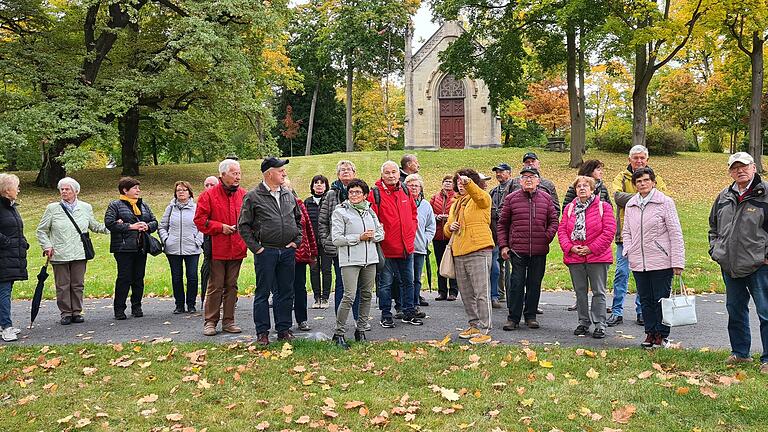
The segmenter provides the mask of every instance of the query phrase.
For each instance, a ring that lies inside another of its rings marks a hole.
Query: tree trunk
[[[754,31],[752,39],[751,72],[751,103],[749,123],[749,150],[755,161],[758,173],[763,173],[762,158],[762,149],[763,151],[761,121],[762,111],[761,107],[762,99],[764,58],[763,55],[763,48],[765,40],[761,38],[757,31]]]
[[[579,90],[578,95],[580,116],[579,121],[579,132],[581,143],[581,151],[582,155],[586,154],[586,131],[587,127],[586,106],[585,79],[585,70],[587,65],[585,61],[584,26],[583,21],[581,24],[579,38],[579,60],[578,64],[579,80]]]
[[[152,141],[152,150],[153,162],[155,166],[159,165],[158,158],[158,157],[157,136],[153,134]]]
[[[352,123],[352,101],[353,79],[354,70],[350,59],[348,59],[347,73],[346,99],[346,152],[353,152],[354,150]]]
[[[581,111],[579,105],[578,89],[576,80],[577,76],[577,62],[576,33],[575,28],[569,28],[566,33],[567,51],[567,88],[571,128],[571,143],[569,167],[576,168],[582,164],[582,151],[584,144],[583,135],[580,131],[581,125]]]
[[[61,155],[68,143],[57,141],[43,151],[43,162],[36,178],[35,183],[37,186],[49,188],[56,188],[60,179],[66,177],[66,171],[61,163],[57,158]]]
[[[315,113],[320,84],[319,78],[318,76],[313,94],[308,122],[307,137],[305,151],[305,156],[311,156],[311,148],[312,142]]]
[[[645,146],[647,115],[648,103],[647,98],[649,81],[646,77],[646,71],[649,67],[646,48],[644,44],[638,44],[635,48],[635,55],[636,59],[634,77],[634,86],[632,98],[633,114],[632,137],[632,146],[639,145]]]
[[[507,126],[504,130],[504,142],[503,147],[509,147],[509,143],[510,135],[509,125],[507,125]]]
[[[118,120],[118,126],[121,144],[122,166],[122,174],[128,176],[139,176],[139,170],[138,146],[139,130],[139,109],[138,105],[134,105],[122,116]]]

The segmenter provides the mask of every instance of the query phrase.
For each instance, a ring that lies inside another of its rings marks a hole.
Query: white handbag
[[[688,293],[683,281],[682,276],[678,276],[679,293],[673,291],[669,298],[663,298],[659,300],[661,304],[662,314],[662,324],[668,326],[672,327],[696,324],[697,319],[695,303],[696,297]]]

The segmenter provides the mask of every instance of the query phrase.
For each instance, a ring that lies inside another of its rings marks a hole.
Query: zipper
[[[183,255],[182,243],[183,233],[183,214],[182,216],[183,209],[179,209],[179,231],[180,229],[179,236],[179,255]]]
[[[367,231],[366,230],[366,227],[365,220],[364,216],[358,212],[357,212],[361,219],[361,221],[363,225],[363,232]],[[367,265],[368,261],[368,246],[369,245],[365,244],[365,265]]]
[[[535,214],[533,206],[534,206],[532,199],[529,194],[528,202],[529,200],[529,237],[528,235],[529,241],[529,256],[533,255],[532,254],[532,218]]]
[[[666,251],[658,242],[659,241],[654,240],[654,244],[664,253],[664,255],[668,257],[669,255]]]
[[[640,245],[643,268],[643,271],[646,271],[646,263],[643,243],[644,245],[644,230],[643,226],[644,212],[644,206],[640,207],[641,211],[640,226]]]

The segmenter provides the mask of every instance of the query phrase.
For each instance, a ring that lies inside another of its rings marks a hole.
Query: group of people
[[[114,304],[114,319],[125,320],[129,292],[132,317],[141,317],[146,260],[157,230],[169,263],[175,303],[174,313],[196,312],[199,255],[203,253],[202,283],[203,333],[211,337],[219,332],[240,333],[234,317],[239,271],[248,250],[254,255],[256,282],[253,311],[258,343],[267,346],[273,326],[279,340],[293,340],[293,320],[299,330],[307,330],[306,274],[308,266],[315,308],[327,308],[334,274],[336,322],[333,343],[348,350],[347,320],[353,314],[355,342],[366,340],[374,291],[383,329],[396,327],[395,322],[423,326],[425,298],[421,296],[422,272],[432,243],[438,268],[449,258],[456,277],[438,276],[438,301],[462,300],[469,325],[458,336],[474,344],[491,341],[492,311],[506,301],[507,319],[502,328],[510,332],[524,325],[537,330],[541,287],[550,245],[556,235],[576,293],[577,336],[606,337],[606,327],[621,325],[630,269],[637,288],[636,315],[646,334],[642,347],[668,347],[670,328],[662,323],[660,300],[670,295],[673,278],[682,274],[686,262],[683,236],[674,201],[664,193],[665,183],[648,164],[648,149],[637,145],[629,151],[628,164],[612,181],[613,201],[603,178],[604,165],[596,159],[584,162],[561,204],[553,182],[543,177],[540,160],[534,152],[525,153],[519,173],[504,162],[492,168],[499,184],[487,192],[489,178],[469,167],[443,177],[440,190],[427,201],[416,155],[405,155],[399,164],[388,160],[381,165],[380,176],[371,186],[358,176],[354,162],[339,160],[334,182],[319,174],[310,180],[311,196],[300,200],[287,179],[288,159],[266,158],[261,162],[262,181],[250,192],[242,188],[240,162],[229,158],[219,163],[219,175],[205,179],[205,190],[195,199],[190,182],[176,181],[172,198],[159,222],[141,196],[140,181],[127,177],[118,182],[119,197],[108,205],[103,224],[94,217],[92,206],[78,199],[80,184],[69,176],[58,183],[61,200],[47,207],[35,232],[44,254],[52,264],[62,325],[83,322],[82,300],[88,248],[87,233],[110,233],[110,250],[117,264]],[[732,355],[728,363],[751,362],[747,303],[753,297],[760,319],[764,350],[768,349],[768,227],[766,188],[749,153],[732,154],[727,165],[734,183],[719,194],[710,214],[710,254],[721,266],[726,287]],[[15,340],[18,332],[9,319],[12,282],[27,279],[27,244],[16,205],[20,182],[14,174],[0,174],[0,321],[3,340]],[[607,274],[614,261],[613,303],[607,307]],[[768,352],[761,357],[763,371],[768,373]]]

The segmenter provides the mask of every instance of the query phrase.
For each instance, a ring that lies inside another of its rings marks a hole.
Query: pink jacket
[[[675,268],[685,268],[685,252],[683,236],[674,201],[659,190],[655,190],[650,200],[642,211],[638,199],[638,195],[633,196],[626,205],[622,235],[624,243],[623,254],[628,257],[629,266],[632,271],[648,271]]]
[[[585,214],[586,240],[574,241],[570,239],[576,220],[575,206],[576,199],[566,206],[558,229],[558,239],[564,255],[563,261],[566,265],[571,264],[594,263],[613,263],[613,258],[611,246],[616,230],[616,223],[611,204],[600,200],[598,195],[587,209]],[[574,246],[588,246],[591,253],[585,256],[581,256],[570,252]],[[599,205],[603,207],[602,217]]]

